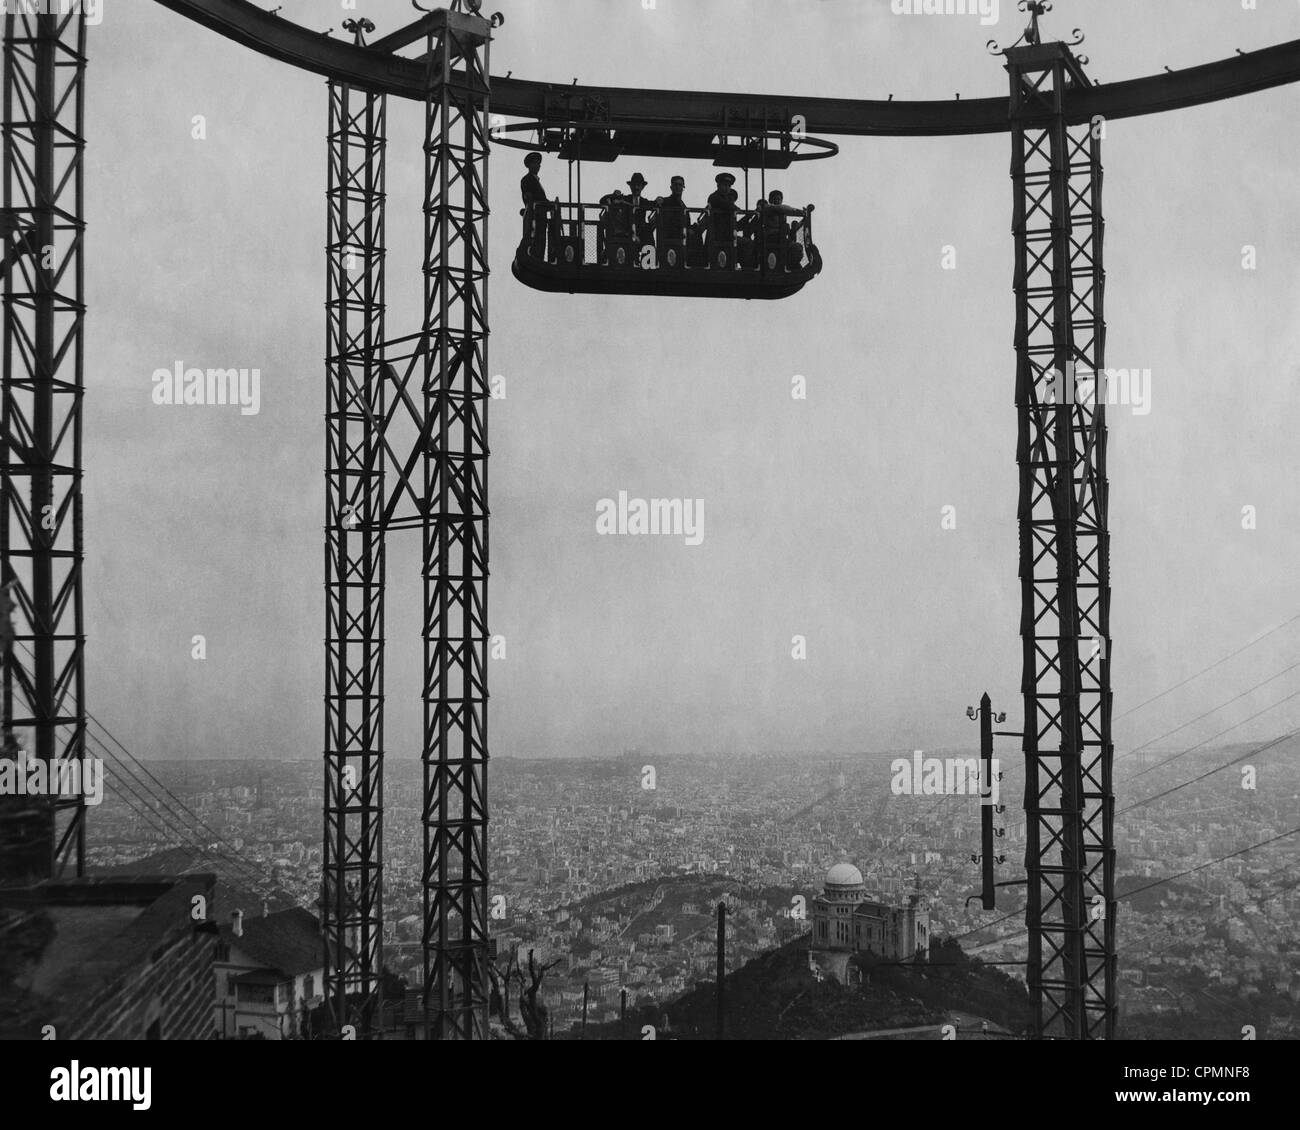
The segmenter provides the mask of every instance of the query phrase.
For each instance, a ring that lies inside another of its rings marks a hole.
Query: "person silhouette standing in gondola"
[[[707,199],[707,226],[706,245],[710,268],[718,268],[718,253],[725,249],[727,263],[733,266],[735,241],[735,222],[738,196],[733,187],[736,179],[732,173],[720,173],[715,178],[717,188]]]
[[[532,152],[525,157],[526,174],[521,180],[521,192],[523,203],[523,238],[529,254],[540,259],[545,258],[546,231],[550,205],[538,174],[542,163],[542,153]]]
[[[658,252],[666,265],[676,268],[684,265],[688,239],[689,215],[683,196],[686,185],[684,177],[674,175],[671,179],[671,195],[657,198],[654,202],[656,218]]]
[[[653,245],[654,239],[653,224],[649,216],[654,204],[643,195],[648,183],[641,173],[636,172],[627,183],[631,191],[630,199],[632,211],[634,233],[638,243],[642,245]]]

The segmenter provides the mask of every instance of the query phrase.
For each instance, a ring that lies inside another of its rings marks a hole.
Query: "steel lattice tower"
[[[1015,47],[1005,52],[1011,85],[1014,209],[1020,553],[1022,616],[1029,950],[1028,981],[1038,1035],[1046,1037],[1113,1038],[1115,1030],[1115,923],[1109,612],[1110,590],[1104,363],[1102,172],[1099,140],[1090,122],[1070,124],[1070,94],[1089,85],[1079,61],[1063,42]]]
[[[374,1032],[382,968],[382,833],[384,577],[384,461],[382,439],[386,395],[380,356],[384,335],[386,97],[330,82],[327,308],[326,594],[327,598],[324,818],[322,921],[326,944],[326,996],[336,1025],[353,1024],[363,1036]]]
[[[430,82],[426,113],[424,436],[422,447],[425,614],[424,883],[425,990],[432,1035],[455,1039],[487,1038],[490,987],[487,900],[487,756],[488,411],[489,391],[487,370],[489,66],[491,24],[476,14],[450,11],[429,39]]]
[[[7,15],[4,19],[3,255],[4,269],[3,478],[0,482],[0,565],[13,609],[13,645],[6,648],[3,687],[6,726],[32,730],[33,755],[50,767],[84,759],[86,730],[83,591],[82,414],[84,347],[84,144],[86,18],[75,4],[71,15]],[[42,837],[53,848],[38,867],[43,876],[64,874],[70,862],[79,876],[84,870],[85,795],[59,797],[48,805]]]
[[[423,905],[424,1005],[431,1039],[487,1038],[490,990],[487,903],[487,583],[488,579],[487,426],[487,291],[490,20],[459,10],[459,1],[425,17],[426,43],[424,322],[421,333],[385,344],[383,372],[388,386],[382,445],[389,458],[409,451],[400,463],[394,462],[384,512],[386,530],[418,530],[422,537],[424,674],[423,681]]]
[[[327,701],[325,915],[327,944],[336,950],[328,978],[335,1016],[371,1034],[381,979],[381,876],[384,538],[389,531],[420,531],[424,588],[423,835],[424,995],[431,1038],[486,1038],[489,1003],[487,897],[486,705],[488,534],[487,485],[487,198],[490,20],[457,9],[429,13],[417,26],[426,39],[424,324],[420,334],[384,341],[384,199],[385,109],[382,97],[331,85],[330,276],[330,420],[327,567],[330,630]],[[411,40],[409,29],[377,41],[379,51]],[[344,26],[361,34],[374,28],[362,21]]]

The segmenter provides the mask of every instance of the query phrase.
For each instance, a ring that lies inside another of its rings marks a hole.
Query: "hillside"
[[[926,1032],[912,1034],[912,1038],[940,1038],[940,1027],[960,1014],[967,1033],[983,1019],[989,1020],[992,1032],[1019,1033],[1025,1029],[1029,1018],[1025,986],[1000,971],[967,957],[956,944],[940,941],[931,946],[931,966],[888,966],[866,956],[853,959],[862,970],[863,984],[846,988],[830,980],[818,981],[808,966],[808,940],[806,936],[759,956],[728,976],[726,987],[727,1038],[739,1040],[811,1040],[832,1039],[879,1029],[926,1028]],[[715,1018],[715,990],[710,981],[665,1006],[647,1007],[628,1017],[627,1038],[640,1038],[643,1025],[654,1025],[657,1038],[713,1039]],[[618,1025],[589,1026],[587,1039],[618,1038]]]

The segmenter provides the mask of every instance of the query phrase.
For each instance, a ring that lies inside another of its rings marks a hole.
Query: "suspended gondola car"
[[[638,202],[625,197],[605,199],[599,204],[534,203],[524,217],[524,232],[511,269],[517,280],[534,289],[548,292],[778,300],[795,294],[820,272],[823,263],[811,231],[812,206],[802,211],[764,203],[756,210],[690,209],[673,196],[659,202]]]
[[[765,200],[767,172],[789,169],[793,163],[829,158],[839,151],[833,143],[808,136],[803,120],[782,109],[728,111],[722,128],[670,122],[649,132],[619,119],[601,100],[556,90],[539,120],[492,127],[495,143],[526,150],[530,143],[511,134],[534,134],[536,147],[524,161],[530,172],[521,183],[523,232],[511,270],[527,287],[550,292],[780,300],[798,292],[821,271],[822,257],[812,238],[812,208],[785,207],[778,192]],[[538,176],[543,158],[537,148],[553,152],[569,164],[569,200],[581,202],[583,160],[605,164],[634,155],[711,162],[715,167],[744,169],[747,205],[750,174],[756,172],[761,183],[757,208],[740,207],[734,173],[722,172],[706,208],[691,208],[683,201],[684,178],[672,177],[672,195],[655,199],[641,194],[646,182],[637,173],[629,183],[631,195],[615,192],[592,204],[547,199]]]

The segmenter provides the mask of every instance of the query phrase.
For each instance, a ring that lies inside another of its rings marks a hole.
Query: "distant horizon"
[[[831,760],[894,758],[911,755],[918,749],[925,753],[970,752],[971,745],[949,745],[945,746],[902,747],[886,750],[850,753],[737,751],[733,752],[714,751],[658,753],[648,752],[581,755],[545,754],[541,755],[491,754],[491,762],[514,761],[561,761],[588,763],[641,759],[650,756],[663,760],[678,760],[711,758],[737,760],[752,758],[775,759],[823,759]],[[189,758],[135,758],[142,763],[188,766],[259,761],[285,765],[318,764],[324,761],[324,754],[318,757],[241,756]],[[1185,746],[1147,747],[1140,751],[1145,755],[1179,754],[1190,756],[1263,745],[1292,736],[1289,730],[1269,738],[1201,746],[1191,749]],[[423,763],[422,757],[384,753],[383,761],[408,761],[417,765]],[[1133,756],[1127,751],[1117,750],[1115,756],[1117,768]],[[994,749],[999,755],[1008,747],[998,744]],[[1022,746],[1013,746],[1015,753],[1022,753]],[[972,744],[978,748],[978,739]]]

